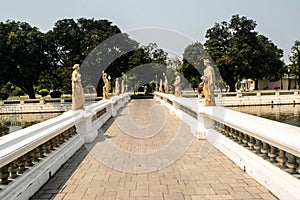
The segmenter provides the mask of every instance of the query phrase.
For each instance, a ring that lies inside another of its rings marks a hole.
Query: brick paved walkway
[[[266,189],[239,168],[224,155],[205,141],[195,139],[190,132],[189,128],[177,118],[169,113],[153,100],[132,100],[117,118],[112,119],[100,130],[97,140],[92,144],[86,145],[79,150],[32,198],[32,200],[43,199],[85,199],[89,200],[98,199],[164,199],[177,200],[190,199],[194,200],[207,199],[264,199],[268,200],[277,199]]]

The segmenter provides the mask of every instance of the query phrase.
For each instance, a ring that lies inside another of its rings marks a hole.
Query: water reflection
[[[38,113],[34,114],[10,114],[0,115],[0,137],[2,136],[32,125],[49,119],[57,116],[61,114],[62,113]]]
[[[300,107],[299,103],[294,105],[284,105],[264,106],[249,106],[231,107],[227,107],[230,109],[249,114],[273,120],[292,125],[300,127]]]

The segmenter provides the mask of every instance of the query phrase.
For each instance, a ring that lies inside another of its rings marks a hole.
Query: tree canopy
[[[229,22],[224,21],[220,23],[216,23],[215,26],[207,30],[206,37],[207,39],[204,45],[208,53],[212,57],[220,72],[224,81],[230,86],[231,91],[233,92],[235,83],[240,79],[246,78],[246,79],[250,78],[254,80],[263,79],[276,80],[280,79],[284,71],[284,64],[281,59],[283,56],[283,51],[277,47],[274,43],[264,36],[259,34],[255,31],[256,26],[256,22],[245,17],[241,17],[238,15],[234,15]]]
[[[292,52],[290,56],[289,57],[290,61],[292,62],[292,66],[291,73],[296,74],[294,75],[298,75],[299,79],[298,77],[298,88],[300,88],[300,40],[296,40],[294,43],[294,44],[291,49]]]
[[[50,62],[49,55],[45,46],[45,35],[43,34],[35,27],[30,26],[29,24],[24,22],[7,21],[4,23],[0,21],[0,67],[1,65],[0,77],[1,83],[4,84],[10,81],[10,82],[19,87],[26,93],[28,94],[30,98],[35,98],[33,86],[37,83],[40,73],[48,67]]]
[[[31,98],[35,98],[35,91],[42,89],[59,90],[65,93],[71,93],[71,84],[70,77],[72,70],[72,66],[76,63],[81,64],[81,69],[83,72],[82,82],[84,86],[91,84],[97,89],[98,96],[102,96],[102,83],[101,74],[104,69],[113,80],[136,66],[147,63],[156,63],[165,64],[167,59],[167,54],[154,43],[144,46],[140,46],[138,42],[132,39],[111,22],[107,20],[100,20],[81,18],[76,20],[72,19],[63,19],[56,22],[52,30],[45,33],[40,32],[38,28],[30,26],[28,23],[22,22],[8,21],[4,23],[0,23],[0,58],[1,66],[0,77],[1,79],[0,84],[5,84],[10,81],[14,85],[20,87]]]

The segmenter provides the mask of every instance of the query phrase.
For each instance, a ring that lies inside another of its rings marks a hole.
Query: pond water
[[[257,116],[284,123],[300,127],[300,107],[299,103],[294,105],[278,105],[270,106],[272,105],[266,106],[250,106],[230,107],[226,107],[229,109],[235,110],[241,112]]]
[[[34,114],[10,114],[0,115],[0,137],[2,136],[32,125],[49,119],[57,116],[61,114],[62,113],[38,113]]]
[[[300,127],[300,104],[294,105],[285,105],[263,106],[249,106],[229,107],[226,108],[230,109],[245,113],[273,120],[292,125]],[[49,119],[57,116],[62,113],[38,113],[36,114],[14,114],[0,115],[0,137],[2,136],[32,125]]]

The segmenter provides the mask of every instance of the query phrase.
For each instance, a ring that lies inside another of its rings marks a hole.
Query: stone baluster
[[[244,134],[242,132],[238,131],[238,135],[237,139],[239,144],[243,144],[243,142]]]
[[[63,133],[63,137],[64,143],[66,140],[67,142],[70,137],[70,135],[69,135],[71,131],[70,130],[69,128],[68,130],[64,131]]]
[[[253,150],[254,149],[253,145],[254,147],[254,138],[251,136],[249,136],[249,138],[248,145],[250,150]]]
[[[227,137],[231,136],[229,134],[230,130],[229,132],[229,127],[225,125],[224,126],[224,135]]]
[[[298,157],[299,158],[295,160],[299,162],[297,162],[298,168],[297,166],[296,170],[300,175],[300,158]]]
[[[64,139],[63,134],[64,133],[59,134],[58,139],[59,145],[63,144],[64,143]]]
[[[59,147],[58,139],[59,138],[55,137],[51,139],[51,142],[55,150],[58,146]]]
[[[277,154],[277,148],[273,146],[270,145],[270,153],[269,151],[268,155],[270,159],[268,160],[272,163],[275,163],[277,160],[276,159],[278,155]]]
[[[254,146],[254,147],[256,154],[260,154],[261,152],[262,145],[260,140],[256,139],[255,138],[256,142]]]
[[[74,125],[71,129],[72,131],[72,135],[71,133],[72,136],[77,134],[77,131],[75,126]]]
[[[55,150],[54,145],[52,141],[54,139],[52,139],[48,141],[47,144],[48,147],[50,151],[50,153]]]
[[[8,182],[12,182],[8,179],[9,177],[9,172],[8,167],[9,169],[9,165],[10,164],[6,165],[0,168],[0,180],[1,178],[0,183],[0,185],[6,185],[10,183]]]
[[[232,136],[233,141],[237,142],[238,141],[237,136],[238,138],[238,131],[235,129],[231,128]]]
[[[33,159],[34,162],[39,162],[40,160],[40,151],[38,147],[36,148],[32,151]]]
[[[242,141],[244,147],[248,147],[249,136],[246,134],[245,133],[243,138]]]
[[[34,155],[33,151],[28,152],[25,156],[26,158],[26,165],[25,163],[26,167],[30,167],[34,165],[33,163],[34,157],[33,153]]]
[[[285,166],[285,164],[287,160],[285,153],[285,151],[280,149],[279,150],[279,156],[275,159],[279,162],[279,166],[282,170]]]
[[[26,171],[27,170],[26,165],[26,156],[25,155],[21,156],[19,159],[18,157],[17,163],[19,167],[18,174],[23,174],[25,170]]]
[[[45,142],[42,146],[43,149],[46,154],[50,154],[52,150],[51,147],[51,142],[49,141],[47,142]]]
[[[227,133],[229,138],[232,139],[233,139],[233,129],[230,127],[226,126],[227,128]]]
[[[45,157],[46,150],[44,146],[46,144],[43,144],[39,146],[38,149],[38,150],[40,154],[40,158],[45,158],[46,156]]]
[[[18,174],[17,173],[19,168],[17,164],[17,161],[12,161],[14,162],[11,162],[8,169],[10,173],[10,178],[13,179],[17,178],[18,176]]]
[[[295,155],[289,153],[288,161],[287,164],[286,164],[289,169],[288,168],[288,172],[292,174],[296,173],[296,168],[298,167],[298,163],[296,162],[297,160],[296,161],[296,156],[293,156]]]
[[[263,145],[261,150],[260,150],[263,155],[264,160],[265,159],[268,159],[269,147],[269,145],[265,142],[263,142]]]
[[[219,128],[221,129],[221,133],[226,136],[228,136],[226,134],[226,130],[225,125],[220,123],[220,127]]]

